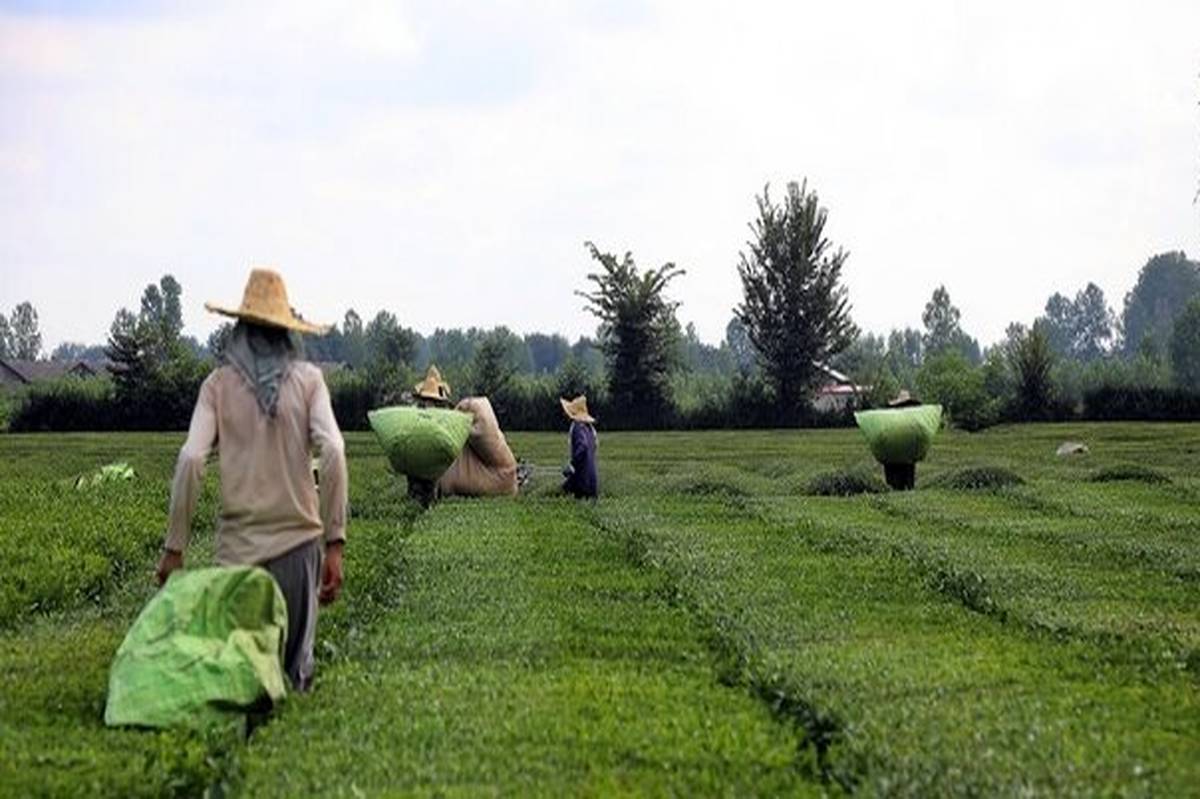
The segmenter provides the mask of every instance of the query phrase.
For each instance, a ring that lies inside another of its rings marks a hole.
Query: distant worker
[[[449,408],[452,404],[450,386],[444,382],[439,371],[435,365],[430,365],[423,381],[415,386],[411,398],[412,404],[420,408]],[[438,498],[437,481],[407,475],[407,495],[426,509]]]
[[[594,425],[596,421],[588,411],[586,396],[582,395],[572,400],[560,399],[561,406],[571,423],[569,431],[569,463],[563,468],[564,481],[561,489],[579,499],[586,498],[595,499],[598,495],[598,480],[597,457],[598,440]]]
[[[466,397],[453,405],[450,387],[443,381],[436,366],[431,365],[424,380],[413,389],[413,401],[420,407],[451,407],[472,416],[472,427],[467,442],[459,456],[437,482],[409,479],[409,494],[426,506],[435,499],[447,496],[513,496],[519,492],[519,466],[500,427],[492,405],[487,397]]]
[[[889,486],[895,490],[913,490],[915,486],[916,462],[905,461],[884,463],[885,480]],[[902,390],[886,404],[889,409],[901,409],[921,406],[921,402],[906,390]]]
[[[302,360],[299,333],[321,333],[326,329],[304,321],[291,309],[281,275],[265,268],[252,270],[240,307],[233,309],[206,303],[206,309],[237,319],[218,367],[203,382],[175,471],[170,504],[168,531],[156,576],[161,586],[176,569],[181,569],[208,456],[217,444],[222,511],[216,535],[216,560],[219,565],[259,565],[273,575],[285,599],[288,619],[283,667],[296,691],[308,690],[314,673],[314,645],[318,605],[336,600],[343,581],[342,559],[347,515],[347,474],[343,440],[320,369]],[[311,469],[312,449],[319,451],[320,496]]]

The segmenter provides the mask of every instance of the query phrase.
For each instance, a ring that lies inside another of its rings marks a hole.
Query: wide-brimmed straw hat
[[[919,400],[911,395],[907,390],[901,390],[896,396],[887,403],[889,407],[898,408],[916,406],[922,404]]]
[[[329,331],[329,327],[308,322],[301,318],[290,305],[283,280],[279,272],[266,268],[253,268],[248,279],[241,304],[237,309],[211,302],[205,303],[205,307],[208,311],[263,325],[293,330],[303,333],[323,334]]]
[[[590,415],[587,405],[587,400],[585,395],[581,395],[572,400],[568,400],[564,398],[560,398],[560,402],[565,413],[571,420],[590,424],[594,424],[596,420]]]
[[[417,384],[413,389],[414,397],[438,402],[449,403],[451,399],[451,390],[449,385],[443,381],[439,371],[435,365],[430,365],[423,381]]]

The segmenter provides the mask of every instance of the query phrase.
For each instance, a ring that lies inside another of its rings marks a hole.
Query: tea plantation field
[[[526,795],[1199,796],[1200,778],[1200,425],[1008,426],[977,434],[942,433],[912,493],[834,493],[881,487],[857,431],[601,433],[602,500],[580,505],[554,495],[566,436],[513,433],[514,450],[540,467],[530,491],[514,500],[450,500],[423,514],[412,506],[369,435],[348,435],[352,505],[344,598],[320,618],[316,690],[289,700],[254,733],[108,730],[102,724],[108,665],[131,620],[153,591],[152,570],[164,527],[171,471],[181,435],[0,435],[0,796],[77,795]],[[211,469],[187,563],[207,563],[217,505],[215,469]],[[138,476],[129,483],[75,490],[71,478],[114,460],[129,460]],[[1087,442],[1090,454],[1062,459],[1054,451],[1065,439]]]

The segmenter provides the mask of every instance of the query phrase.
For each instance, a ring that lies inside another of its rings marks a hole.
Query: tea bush
[[[114,586],[127,579],[142,579],[153,562],[164,535],[167,498],[162,484],[149,487],[135,483],[110,483],[82,490],[75,489],[69,480],[34,485],[9,482],[0,483],[0,503],[4,508],[4,535],[0,537],[0,557],[6,565],[7,577],[0,585],[0,627],[12,625],[29,614],[63,610],[101,602]]]
[[[877,475],[861,470],[840,470],[819,474],[810,481],[807,487],[807,493],[816,496],[848,496],[883,493],[890,489]]]
[[[1122,464],[1101,469],[1095,472],[1091,477],[1091,481],[1100,483],[1120,481],[1133,481],[1152,484],[1164,484],[1172,482],[1168,476],[1151,468],[1135,464]]]
[[[1004,467],[990,466],[977,466],[960,469],[940,476],[930,483],[934,486],[954,490],[993,490],[1024,484],[1024,480],[1018,474]]]
[[[1200,708],[1200,697],[1182,662],[1119,632],[1074,635],[1052,626],[1064,599],[1042,593],[1037,620],[1006,604],[1027,589],[1002,567],[1025,549],[1006,545],[1003,515],[970,517],[989,531],[965,536],[962,525],[946,526],[935,542],[930,542],[930,524],[920,514],[892,513],[929,502],[920,492],[898,492],[864,502],[776,498],[762,504],[757,519],[721,502],[652,501],[652,513],[627,502],[602,506],[605,525],[673,577],[672,590],[709,626],[730,684],[744,686],[793,718],[805,734],[816,769],[832,787],[867,795],[924,796],[1186,792],[1200,773],[1200,741],[1176,734]],[[1070,593],[1079,555],[1066,547],[1049,553],[1058,571],[1036,588]],[[1140,609],[1153,608],[1163,576],[1141,571]],[[1124,567],[1099,572],[1096,580],[1116,594],[1129,590]],[[1195,624],[1196,612],[1179,603],[1187,589],[1179,586],[1173,618]],[[1047,571],[1034,549],[1027,555],[1031,576]]]

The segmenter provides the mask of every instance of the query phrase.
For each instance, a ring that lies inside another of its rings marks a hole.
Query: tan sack
[[[490,401],[485,397],[469,397],[459,401],[457,409],[471,414],[474,420],[467,443],[459,456],[440,479],[438,485],[442,495],[487,496],[518,494],[516,460],[500,428]]]

